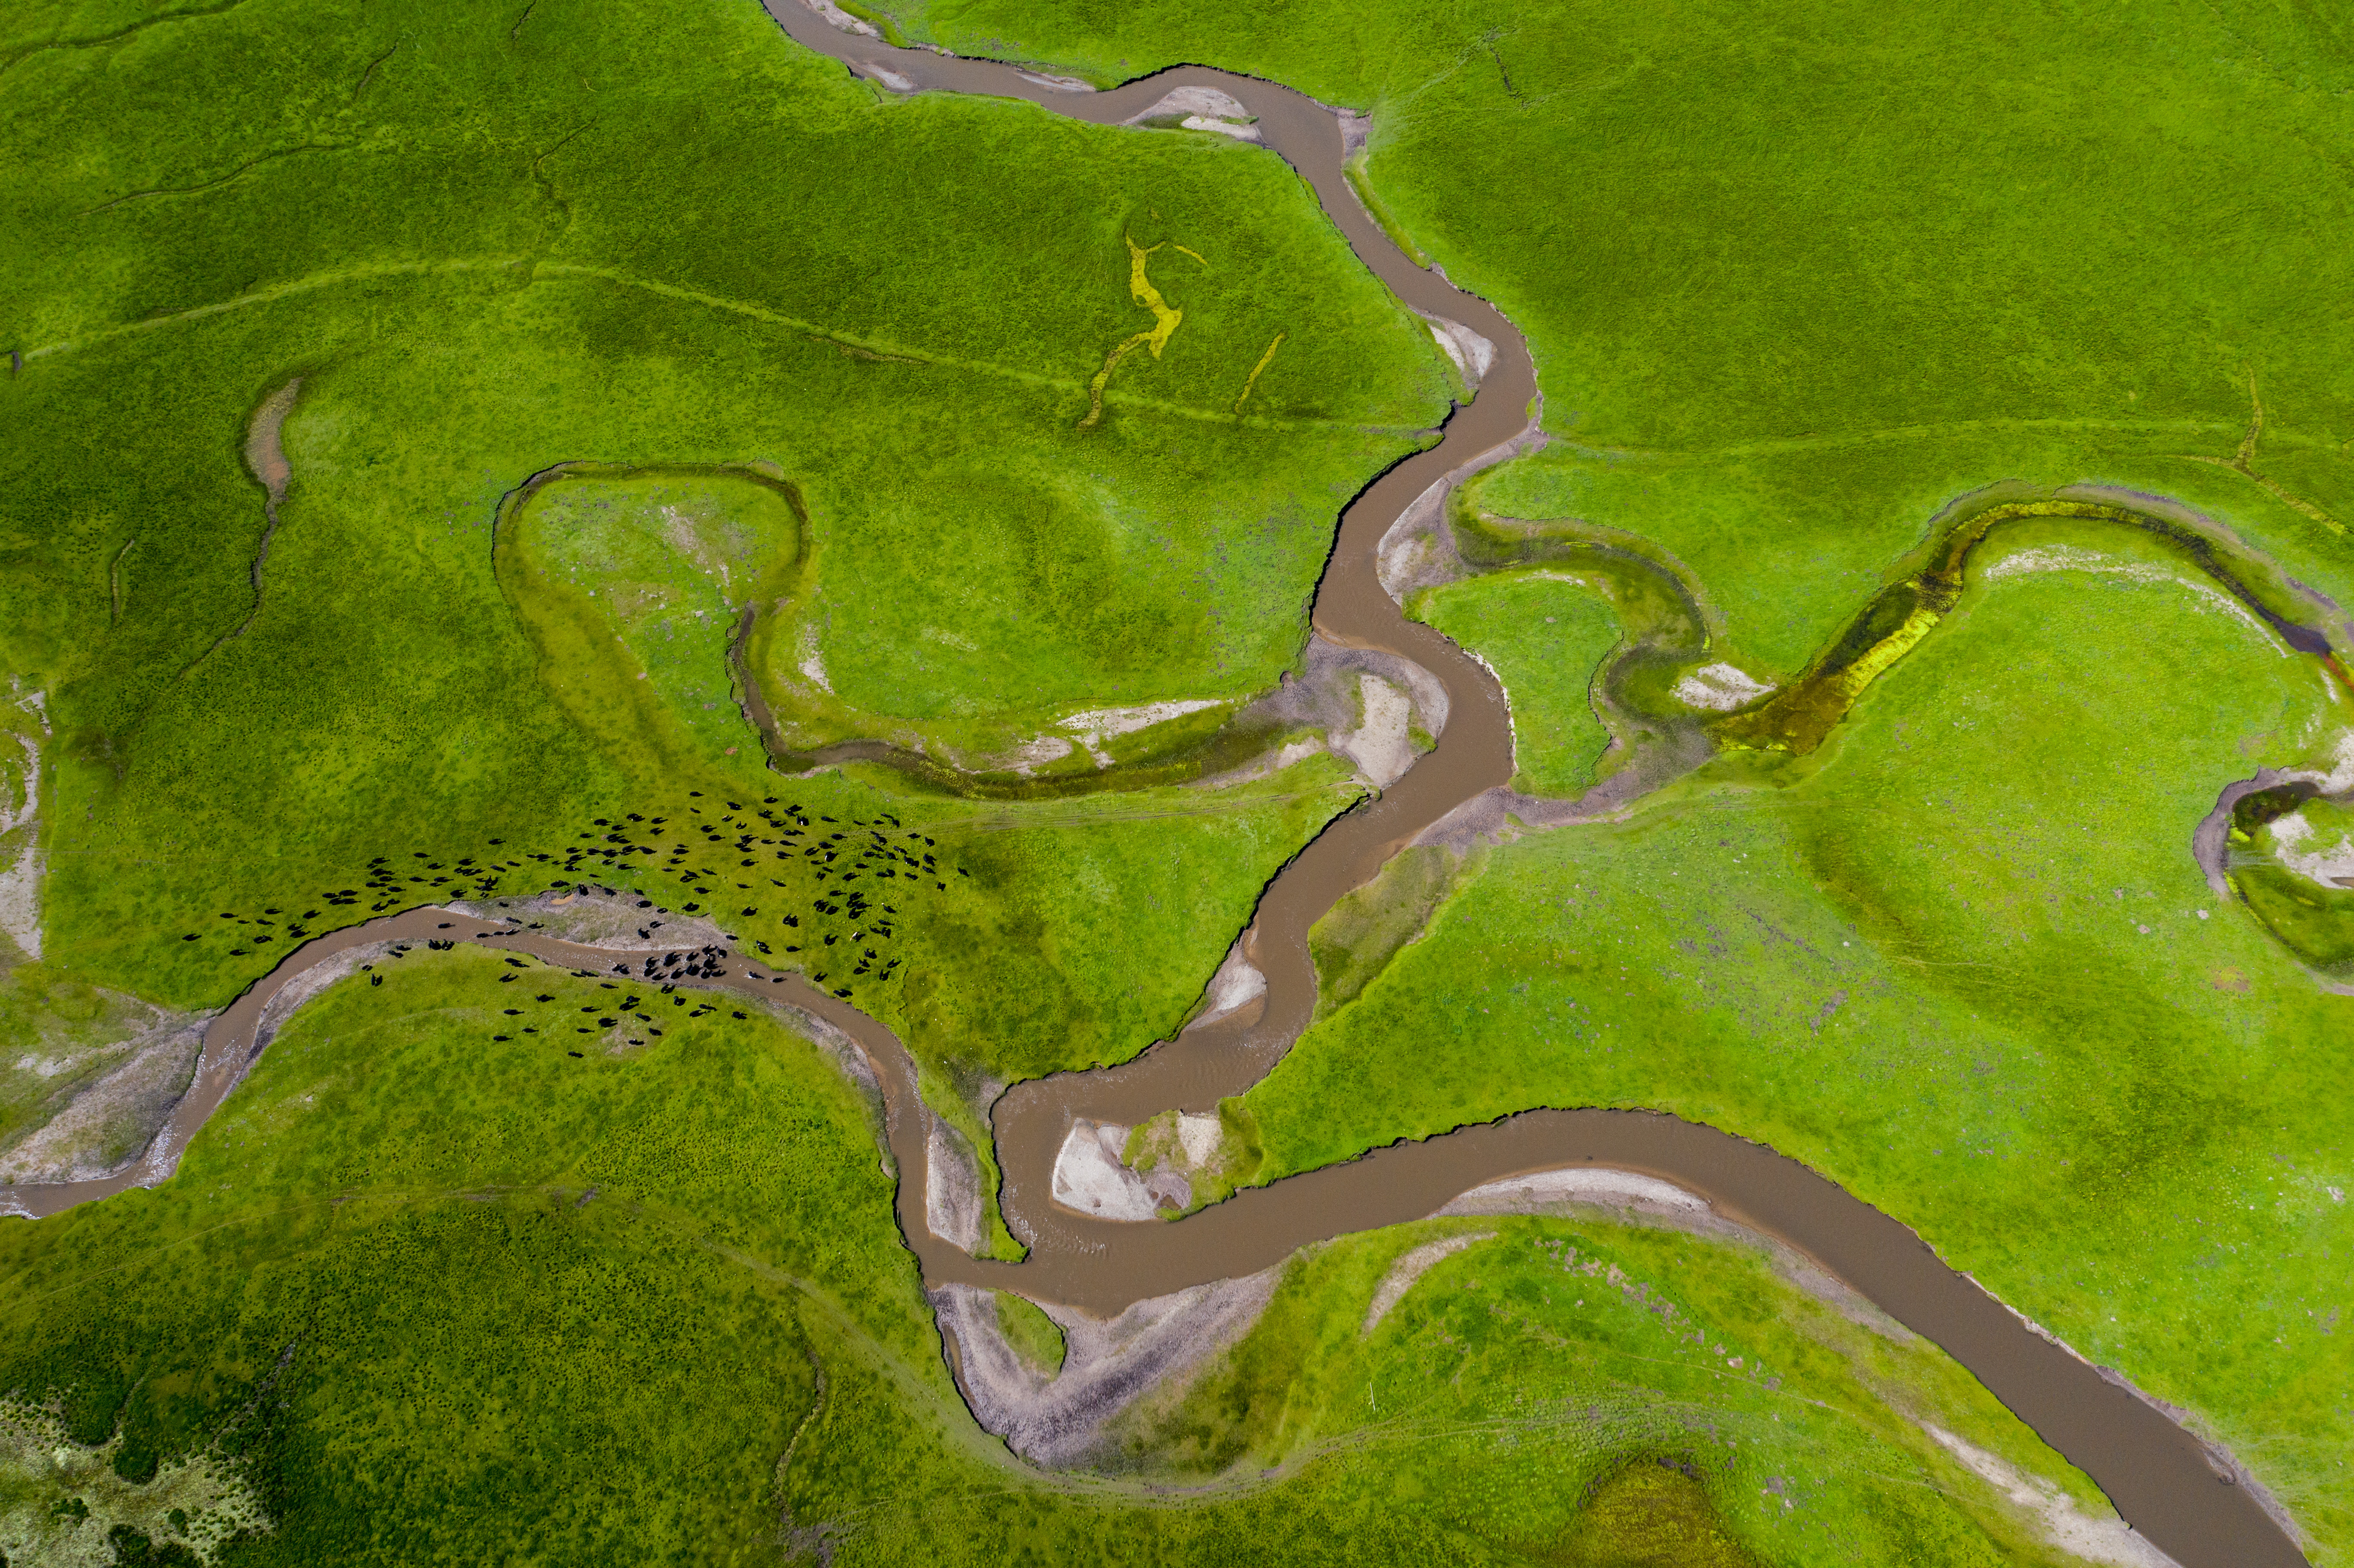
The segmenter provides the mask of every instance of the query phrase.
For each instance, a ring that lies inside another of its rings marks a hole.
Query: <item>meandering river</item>
[[[1434,630],[1405,620],[1375,575],[1378,545],[1404,511],[1434,484],[1525,432],[1537,387],[1526,342],[1498,312],[1408,261],[1361,207],[1344,179],[1341,128],[1334,111],[1283,87],[1201,68],[1178,68],[1104,93],[1075,90],[1003,65],[907,49],[838,30],[796,0],[763,0],[788,35],[896,90],[950,90],[1018,99],[1096,124],[1129,121],[1179,87],[1212,88],[1244,105],[1265,143],[1299,173],[1359,257],[1411,309],[1469,327],[1495,346],[1475,399],[1447,420],[1442,441],[1393,467],[1349,505],[1312,609],[1316,629],[1331,642],[1397,653],[1443,683],[1449,711],[1437,747],[1375,800],[1339,819],[1269,884],[1244,945],[1267,981],[1264,1000],[1155,1047],[1131,1064],[1019,1085],[994,1110],[1005,1213],[1034,1247],[1021,1265],[976,1260],[928,1231],[926,1215],[927,1124],[907,1051],[886,1028],[842,1001],[739,954],[705,984],[796,1007],[841,1029],[867,1054],[883,1091],[886,1137],[900,1171],[897,1217],[928,1281],[1005,1288],[1100,1315],[1191,1286],[1257,1272],[1316,1240],[1426,1217],[1468,1189],[1514,1173],[1586,1163],[1653,1174],[1703,1196],[1727,1218],[1787,1243],[1954,1357],[2059,1452],[2094,1478],[2137,1531],[2188,1568],[2286,1568],[2306,1559],[2227,1465],[2154,1404],[2040,1333],[1967,1277],[1946,1266],[1917,1234],[1815,1172],[1761,1146],[1667,1116],[1592,1110],[1535,1110],[1252,1189],[1178,1222],[1128,1224],[1083,1217],[1051,1202],[1052,1166],[1073,1118],[1132,1125],[1170,1108],[1207,1109],[1264,1076],[1309,1024],[1317,995],[1307,933],[1317,919],[1425,830],[1512,775],[1511,731],[1504,694],[1487,670]],[[162,1179],[262,1048],[268,1006],[286,985],[357,946],[391,940],[465,939],[603,972],[617,956],[448,910],[421,908],[310,941],[211,1022],[194,1085],[145,1158],[103,1181],[14,1188],[0,1206],[36,1216]]]

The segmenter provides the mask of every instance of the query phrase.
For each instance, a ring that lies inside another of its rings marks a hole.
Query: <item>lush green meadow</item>
[[[1930,1421],[2096,1508],[2089,1489],[1933,1349],[1849,1321],[1743,1248],[1668,1234],[1537,1221],[1479,1222],[1505,1237],[1447,1263],[1361,1340],[1373,1285],[1405,1247],[1472,1224],[1451,1221],[1340,1243],[1296,1263],[1262,1325],[1183,1402],[1139,1413],[1119,1481],[1032,1476],[972,1427],[949,1381],[910,1258],[899,1246],[872,1117],[832,1060],[755,1009],[644,993],[670,1026],[642,1048],[552,1022],[616,1006],[612,983],[471,950],[414,950],[341,983],[296,1016],[164,1186],[0,1230],[0,1379],[17,1428],[51,1420],[111,1461],[60,1478],[0,1442],[0,1513],[39,1519],[52,1543],[126,1526],[169,1550],[248,1509],[270,1521],[213,1550],[214,1563],[787,1562],[828,1548],[836,1563],[949,1562],[1617,1562],[1603,1548],[1656,1540],[1661,1510],[1593,1510],[1666,1463],[1667,1523],[1745,1542],[1735,1562],[1850,1562],[1858,1550],[1940,1564],[2044,1561],[2026,1526],[1922,1434]],[[1191,1501],[1152,1498],[1137,1480],[1203,1478],[1217,1480]],[[507,1006],[546,1027],[523,1036]]]
[[[0,670],[49,703],[41,817],[45,956],[62,974],[176,1006],[219,1005],[285,948],[186,936],[230,916],[311,933],[381,908],[380,861],[419,856],[438,873],[401,895],[448,896],[492,864],[514,894],[599,817],[684,817],[695,799],[776,795],[714,622],[758,600],[784,625],[764,677],[817,668],[844,733],[921,736],[928,723],[1034,736],[1073,710],[1172,699],[1235,701],[1271,685],[1294,658],[1338,503],[1444,414],[1447,374],[1426,333],[1358,265],[1278,159],[1230,143],[1079,127],[1004,102],[895,100],[790,44],[756,7],[314,9],[258,0],[227,12],[145,17],[109,6],[44,6],[9,20],[7,235],[0,319],[22,364],[0,386]],[[999,811],[953,927],[924,936],[942,1033],[917,1048],[993,1075],[1130,1054],[1180,1016],[1270,873],[1349,796],[1299,777],[1269,792],[1062,818]],[[700,632],[608,621],[609,598],[521,591],[493,556],[493,520],[528,478],[567,462],[587,467],[538,499],[558,510],[597,484],[673,486],[652,507],[727,512],[729,493],[799,505],[758,524],[765,564],[739,584],[644,520],[561,556],[561,572],[672,597]],[[1138,313],[1128,289],[1131,237],[1184,319],[1161,356],[1122,366],[1091,429],[1086,383]],[[300,377],[280,439],[292,477],[273,531],[244,450],[255,410]],[[956,809],[879,773],[801,790],[865,821]],[[1236,391],[1277,332],[1288,334],[1238,418]]]
[[[1620,646],[1619,620],[1591,588],[1564,573],[1538,571],[1477,577],[1426,591],[1413,607],[1416,616],[1482,659],[1497,673],[1511,704],[1517,769],[1513,787],[1539,795],[1575,796],[1593,782],[1594,769],[1611,738],[1597,715],[1591,691],[1602,663]]]
[[[1955,496],[2003,479],[2125,482],[2203,504],[2343,603],[2354,595],[2344,526],[2354,519],[2354,329],[2329,302],[2349,289],[2349,193],[2330,150],[2349,139],[2354,47],[2324,14],[2238,0],[2108,6],[1928,5],[1892,16],[1861,0],[1813,0],[1761,22],[1754,7],[1721,2],[1662,11],[1569,0],[1437,5],[1288,0],[1239,12],[1193,0],[910,0],[889,9],[912,37],[1120,80],[1182,59],[1267,76],[1373,118],[1362,178],[1381,209],[1456,282],[1500,306],[1532,341],[1554,446],[1490,482],[1500,513],[1580,521],[1650,538],[1688,563],[1726,618],[1737,653],[1795,672]],[[2262,439],[2240,450],[2261,402]]]
[[[2192,1412],[2280,1494],[2327,1557],[2346,1550],[2347,1360],[2334,1283],[2353,1234],[2341,1077],[2354,1001],[2320,991],[2257,920],[2209,891],[2188,844],[2223,782],[2323,751],[2345,724],[2344,701],[2312,660],[2287,657],[2221,595],[2188,587],[2113,533],[2103,555],[2087,530],[2073,567],[2053,569],[2054,540],[1991,558],[1951,620],[1868,692],[1829,745],[1802,764],[1731,758],[1624,821],[1538,834],[1486,853],[1416,940],[1239,1102],[1265,1151],[1262,1178],[1534,1105],[1655,1106],[1769,1143],[1920,1229],[1944,1257],[2087,1355]]]
[[[1122,1420],[1137,1463],[1204,1474],[1244,1465],[1297,1470],[1320,1491],[1389,1489],[1399,1504],[1484,1540],[1500,1557],[1588,1565],[1628,1563],[2037,1563],[2068,1561],[1928,1435],[1930,1425],[1961,1439],[2100,1519],[2110,1514],[2098,1494],[1940,1352],[1853,1302],[1815,1296],[1766,1255],[1739,1244],[1608,1223],[1510,1218],[1440,1220],[1346,1239],[1310,1251],[1290,1264],[1266,1317],[1181,1399],[1150,1403]],[[1431,1265],[1368,1333],[1364,1323],[1385,1276],[1417,1246],[1451,1241],[1465,1249]],[[1638,1506],[1610,1506],[1618,1489],[1638,1491]]]
[[[181,13],[86,0],[1,21],[0,676],[45,695],[38,836],[42,960],[0,971],[0,1028],[62,1061],[171,1008],[217,1007],[303,938],[397,906],[587,882],[702,917],[854,1001],[909,1040],[929,1096],[985,1150],[977,1104],[1006,1079],[1127,1058],[1182,1020],[1269,876],[1356,793],[1329,757],[1214,793],[1157,771],[1293,663],[1338,508],[1444,417],[1451,374],[1275,156],[1218,137],[1082,127],[1011,102],[890,95],[789,44],[757,6],[236,5]],[[165,1185],[0,1234],[0,1520],[200,1543],[188,1512],[271,1518],[220,1561],[862,1561],[2036,1562],[2035,1534],[1921,1429],[1931,1420],[2089,1502],[2092,1494],[1941,1356],[1841,1318],[1740,1247],[1623,1227],[1509,1220],[1361,1335],[1373,1282],[1449,1222],[1331,1245],[1294,1265],[1266,1321],[1190,1396],[1137,1417],[1129,1462],[1202,1496],[1023,1473],[956,1401],[859,1099],[824,1054],[765,1016],[666,999],[663,1031],[570,1052],[555,1022],[620,986],[456,952],[389,960],[300,1013]],[[2187,845],[2224,781],[2326,755],[2344,695],[2133,538],[2058,524],[1995,552],[1959,609],[1803,761],[1730,756],[1621,821],[1402,862],[1319,931],[1320,1021],[1270,1078],[1228,1108],[1272,1177],[1532,1105],[1653,1105],[1771,1143],[1916,1226],[1955,1266],[2231,1445],[2335,1563],[2354,1551],[2341,1306],[2352,1001],[2321,991],[2286,948],[2340,965],[2346,898],[2250,871],[2247,909],[2210,894]],[[2160,0],[2128,7],[1628,7],[907,0],[888,19],[913,38],[1120,79],[1184,58],[1260,73],[1374,116],[1358,177],[1394,227],[1529,334],[1551,444],[1475,482],[1464,514],[1626,542],[1693,592],[1721,656],[1782,681],[1803,670],[1958,499],[2001,481],[2152,492],[2207,514],[2337,604],[2354,602],[2354,341],[2344,311],[2354,45],[2313,10]],[[1572,795],[1610,766],[1591,692],[1627,607],[1535,568],[1449,584],[1413,609],[1493,665],[1513,699],[1521,789]],[[1107,745],[1149,788],[981,801],[875,764],[792,780],[768,769],[749,671],[786,750],[873,737],[990,770],[1091,783],[1106,712],[1164,701],[1215,705]],[[1179,320],[1161,353],[1123,360],[1093,418],[1088,381],[1142,322],[1129,269],[1145,266]],[[114,1478],[50,1498],[31,1464],[53,1419]],[[50,1074],[0,1063],[0,1139],[43,1113]],[[277,397],[291,482],[270,508],[248,438]],[[1059,1338],[1017,1305],[1004,1321],[1042,1365]]]

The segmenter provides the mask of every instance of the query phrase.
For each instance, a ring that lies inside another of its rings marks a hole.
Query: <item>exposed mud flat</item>
[[[616,951],[639,953],[708,947],[725,948],[732,939],[707,918],[665,912],[649,900],[596,890],[581,891],[576,888],[519,899],[453,903],[450,907],[482,920],[514,921],[557,939]]]
[[[2038,1521],[2049,1543],[2084,1560],[2121,1568],[2180,1568],[2178,1563],[2120,1520],[2099,1520],[2084,1514],[2073,1500],[2036,1478],[2025,1475],[2001,1459],[1933,1425],[1924,1423],[1922,1428],[1956,1458]]]
[[[983,1213],[980,1169],[976,1156],[960,1132],[929,1110],[926,1147],[925,1182],[926,1225],[928,1234],[969,1254],[978,1254],[982,1241]]]
[[[1523,1212],[1557,1203],[1769,1238],[1948,1351],[2052,1444],[2101,1482],[2126,1518],[2188,1567],[2302,1561],[2250,1487],[2221,1484],[2211,1449],[2115,1375],[2091,1366],[1939,1261],[1915,1234],[1796,1162],[1711,1128],[1646,1112],[1532,1111],[1249,1190],[1176,1224],[1089,1219],[1016,1192],[1008,1196],[1007,1217],[1036,1249],[1021,1266],[979,1260],[929,1233],[928,1182],[901,1179],[896,1206],[929,1289],[1013,1290],[1046,1305],[1072,1344],[1066,1370],[1028,1404],[1006,1404],[983,1419],[1023,1430],[1039,1455],[1098,1454],[1103,1421],[1248,1326],[1281,1265],[1304,1245],[1431,1216],[1493,1181],[1506,1186],[1469,1202]],[[0,1212],[36,1216],[168,1177],[187,1141],[260,1053],[257,1040],[271,1003],[303,976],[360,948],[434,938],[533,955],[560,966],[596,969],[612,953],[429,906],[311,940],[210,1023],[194,1086],[142,1160],[103,1180],[0,1190]],[[730,991],[854,1045],[880,1095],[886,1171],[926,1171],[932,1117],[917,1094],[913,1061],[888,1029],[801,980],[731,953],[714,973],[678,983]],[[1056,1394],[1074,1368],[1098,1367]],[[1532,1183],[1529,1172],[1571,1171]]]
[[[121,997],[120,1003],[146,1016],[129,1035],[52,1055],[36,1047],[12,1063],[20,1071],[62,1076],[74,1086],[36,1110],[41,1120],[0,1152],[0,1183],[71,1182],[101,1178],[137,1160],[149,1147],[188,1087],[202,1046],[204,1020],[201,1015],[172,1013]],[[21,1051],[30,1042],[10,1041],[6,1044]]]

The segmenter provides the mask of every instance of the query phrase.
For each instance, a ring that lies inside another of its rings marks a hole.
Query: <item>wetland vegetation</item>
[[[1331,755],[1203,789],[1288,736],[1230,721],[1297,664],[1336,512],[1386,464],[1430,442],[1461,382],[1276,159],[1217,135],[1089,128],[1002,102],[890,94],[786,44],[756,8],[318,11],[249,0],[217,13],[30,12],[0,27],[13,143],[1,482],[0,1022],[45,1053],[0,1073],[0,1140],[184,1011],[217,1006],[305,938],[408,903],[594,886],[655,918],[698,919],[890,1024],[981,1163],[988,1251],[1008,1255],[985,1107],[1004,1082],[1125,1060],[1182,1022],[1271,876],[1364,790]],[[1139,6],[933,0],[866,15],[890,34],[1116,79],[1206,58],[1374,113],[1351,176],[1387,228],[1527,328],[1550,444],[1474,481],[1447,512],[1469,577],[1422,587],[1412,612],[1488,662],[1511,701],[1517,789],[1565,800],[1668,739],[1711,733],[1727,754],[1609,823],[1404,854],[1317,929],[1318,1022],[1271,1076],[1222,1111],[1229,1162],[1196,1198],[1537,1104],[1659,1107],[1772,1144],[1919,1228],[1946,1259],[2249,1459],[2328,1562],[2354,1541],[2334,1283],[2345,1247],[2344,998],[2311,983],[2354,965],[2335,800],[2312,785],[2243,800],[2220,900],[2185,849],[2221,784],[2265,766],[2326,772],[2347,696],[2300,648],[2343,641],[2347,328],[2326,312],[2339,212],[2320,147],[2343,139],[2343,45],[2296,17],[2197,7],[1866,18],[1828,0],[1761,34],[1749,12]],[[1745,1245],[1587,1221],[1510,1219],[1370,1322],[1374,1280],[1456,1220],[1334,1243],[1294,1260],[1262,1319],[1196,1383],[1137,1408],[1103,1478],[1016,1467],[958,1403],[858,1093],[789,1020],[676,1001],[573,1052],[531,1013],[604,1012],[626,980],[548,973],[525,1009],[485,954],[423,952],[305,1008],[165,1186],[1,1233],[0,1528],[128,1561],[680,1559],[1829,1563],[2061,1560],[1996,1476],[2101,1514],[2096,1492],[1934,1349],[1807,1291]],[[1036,1372],[1072,1352],[1044,1312],[1003,1295],[994,1320]],[[74,1489],[27,1459],[55,1431],[111,1478]],[[1704,652],[1751,692],[1696,706],[1677,682]],[[2050,238],[2053,207],[2137,215]]]

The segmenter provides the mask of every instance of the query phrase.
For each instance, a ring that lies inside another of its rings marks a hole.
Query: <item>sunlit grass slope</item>
[[[1534,1105],[1657,1106],[1755,1139],[1804,1160],[1920,1230],[1946,1258],[2099,1363],[2116,1366],[2232,1445],[2330,1553],[2346,1550],[2347,1356],[2333,1283],[2354,1232],[2343,1077],[2354,1002],[2322,991],[2245,909],[2211,895],[2188,847],[2224,781],[2308,755],[2342,726],[2343,706],[2313,661],[2286,657],[2218,594],[2191,591],[2127,553],[2074,570],[1987,571],[1953,619],[1870,691],[1814,767],[1794,781],[1686,792],[1619,822],[1535,835],[1490,853],[1430,927],[1246,1097],[1272,1175]]]
[[[2354,587],[2343,525],[2354,521],[2354,326],[2336,304],[2354,285],[2354,260],[2338,241],[2354,210],[2334,152],[2354,135],[2354,40],[2327,9],[2179,0],[2120,6],[1926,5],[1893,15],[1865,0],[1810,0],[1761,16],[1740,3],[1633,8],[1590,0],[1354,5],[1307,0],[1237,8],[1193,0],[907,0],[890,9],[913,37],[1122,79],[1182,59],[1267,76],[1373,116],[1363,175],[1407,239],[1508,314],[1532,339],[1556,446],[1534,463],[1547,512],[1652,536],[1684,553],[1727,606],[1743,652],[1794,669],[1949,498],[2000,478],[2108,479],[2178,493],[2186,489],[2345,602]],[[2264,434],[2241,453],[2260,400]]]
[[[790,487],[807,514],[792,600],[827,680],[854,707],[894,722],[967,714],[1040,725],[1076,707],[1243,695],[1271,684],[1296,652],[1338,504],[1445,412],[1443,368],[1425,333],[1358,266],[1290,172],[1265,152],[1190,136],[1079,128],[1006,102],[893,100],[792,45],[753,6],[317,8],[255,0],[217,14],[49,5],[10,17],[0,334],[23,361],[0,385],[0,668],[48,697],[43,916],[52,964],[170,1003],[217,1005],[273,959],[178,938],[221,912],[317,911],[332,925],[376,856],[457,858],[563,840],[615,811],[681,812],[688,790],[758,790],[759,739],[736,716],[721,639],[567,614],[563,636],[620,638],[617,659],[588,668],[500,581],[491,532],[502,498],[550,466]],[[1286,819],[1289,842],[1239,858],[1202,814],[1169,811],[1125,829],[1136,863],[1195,869],[1234,925],[1260,881],[1317,824]],[[1185,314],[1163,355],[1123,366],[1091,430],[1086,383],[1132,322],[1127,238],[1153,245],[1156,285]],[[748,596],[640,529],[627,581],[739,609]],[[252,415],[299,376],[280,439],[291,475],[272,533],[245,450]],[[1210,923],[1126,966],[1199,980],[1233,933]],[[1048,892],[1005,885],[990,920],[1021,926]],[[1238,388],[1278,331],[1288,336],[1237,418]],[[1066,948],[1043,989],[1095,994]]]
[[[1239,1355],[1151,1437],[1159,1473],[1242,1467],[1177,1508],[1137,1487],[1030,1477],[972,1425],[949,1383],[911,1260],[899,1247],[872,1117],[832,1060],[756,1008],[693,1000],[644,1048],[570,1055],[568,1031],[519,1037],[505,1008],[542,1020],[613,1005],[603,982],[472,950],[418,950],[342,982],[294,1017],[165,1186],[0,1230],[0,1383],[80,1443],[113,1443],[110,1476],[74,1486],[0,1443],[0,1501],[28,1504],[53,1531],[133,1530],[166,1548],[220,1520],[227,1505],[170,1511],[197,1464],[213,1497],[254,1503],[271,1524],[219,1550],[217,1563],[785,1563],[825,1547],[835,1563],[1546,1563],[1628,1541],[1628,1510],[1580,1512],[1650,1477],[1652,1535],[1728,1536],[1777,1563],[1838,1562],[1843,1542],[1935,1564],[2040,1560],[1981,1483],[1955,1468],[1906,1418],[1930,1421],[2082,1498],[2085,1488],[1935,1352],[1849,1324],[1741,1248],[1614,1227],[1506,1220],[1504,1237],[1447,1264],[1359,1342],[1368,1295],[1397,1254],[1463,1222],[1344,1242],[1301,1263]],[[1239,1390],[1297,1394],[1253,1403],[1238,1427],[1233,1400]]]

